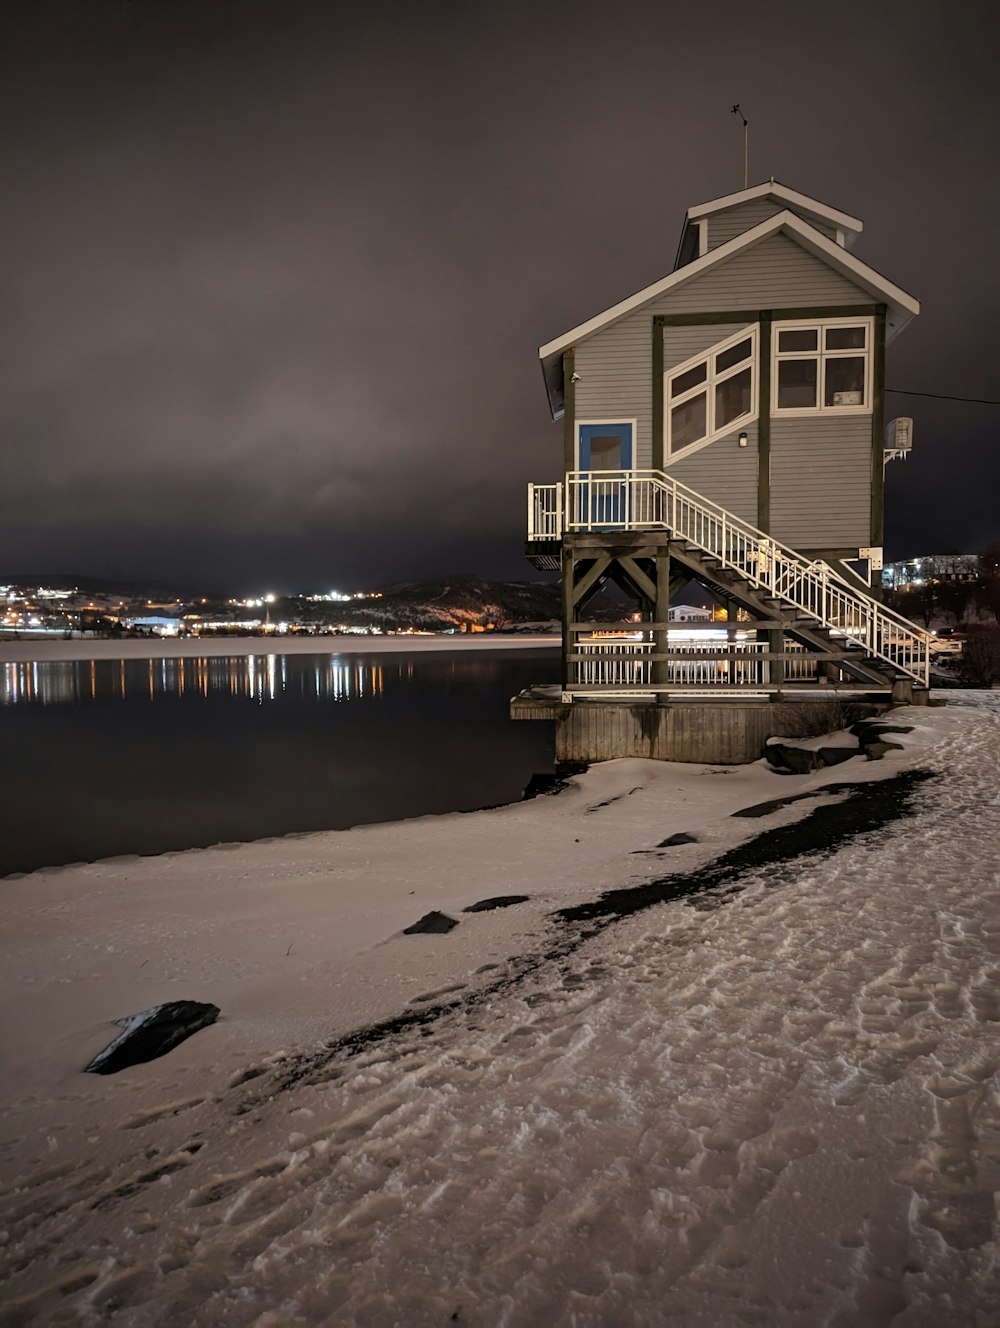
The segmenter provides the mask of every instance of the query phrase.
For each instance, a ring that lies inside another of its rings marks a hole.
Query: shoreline
[[[243,657],[299,654],[444,653],[467,651],[557,648],[561,638],[555,635],[477,634],[473,635],[284,636],[280,637],[182,638],[129,638],[122,640],[99,638],[44,638],[26,639],[0,638],[0,663],[146,659]]]

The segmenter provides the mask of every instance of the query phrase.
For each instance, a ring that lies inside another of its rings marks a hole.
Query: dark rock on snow
[[[426,914],[416,922],[403,930],[403,934],[445,934],[459,925],[458,921],[436,910]]]
[[[858,749],[846,747],[823,747],[818,750],[822,765],[828,767],[838,765],[860,754]]]
[[[868,760],[880,760],[889,750],[905,750],[901,744],[890,741],[885,735],[912,733],[913,726],[886,724],[874,718],[857,721],[848,731],[859,741],[856,749],[839,746],[822,747],[818,749],[809,749],[787,744],[779,738],[769,739],[765,747],[765,757],[779,771],[801,774],[842,763],[856,756],[864,755]]]
[[[787,770],[797,774],[809,773],[822,767],[823,762],[819,752],[815,750],[784,745],[780,742],[769,741],[765,748],[765,755],[770,764],[777,768]]]
[[[913,726],[886,723],[877,719],[859,720],[848,731],[859,738],[862,742],[870,736],[878,736],[883,733],[904,734],[913,732]]]
[[[84,1072],[112,1074],[132,1065],[143,1063],[161,1056],[202,1028],[216,1021],[220,1013],[219,1007],[213,1004],[190,1001],[172,1001],[155,1006],[146,1010],[114,1021],[124,1031],[88,1064]]]
[[[882,759],[888,750],[903,750],[902,744],[882,740],[874,739],[863,743],[863,750],[866,757],[869,761]]]
[[[506,895],[487,898],[463,909],[464,913],[474,913],[504,908],[528,901],[530,897],[525,895]]]

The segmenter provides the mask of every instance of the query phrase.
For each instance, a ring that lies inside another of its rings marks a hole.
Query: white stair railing
[[[563,483],[540,485],[528,484],[528,538],[534,540],[560,539],[563,531]]]
[[[559,539],[564,531],[664,529],[735,571],[748,582],[803,612],[806,616],[927,687],[929,676],[929,634],[858,589],[824,562],[810,560],[661,471],[629,471],[569,472],[563,485],[529,485],[529,538]]]

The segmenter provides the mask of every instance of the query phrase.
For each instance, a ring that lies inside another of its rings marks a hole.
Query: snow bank
[[[1000,697],[970,695],[954,708],[899,712],[906,750],[795,778],[767,770],[619,761],[592,769],[561,794],[505,809],[42,873],[4,884],[2,1193],[7,1320],[245,1325],[344,1323],[838,1325],[985,1323],[997,1304],[994,1189],[1000,1176],[1000,862]],[[553,910],[670,873],[695,873],[722,852],[844,797],[823,787],[860,779],[880,799],[880,780],[917,765],[942,773],[919,787],[907,820],[744,877],[736,891],[658,905],[602,930],[555,921]],[[223,1018],[159,1061],[96,1080],[79,1071],[112,1034],[111,1018],[178,996],[217,1003]],[[449,935],[402,936],[402,929],[433,908],[461,920]],[[756,819],[732,818],[736,809],[802,792],[816,793]],[[464,914],[479,898],[526,893],[529,902],[493,912]],[[395,1020],[379,1037],[336,1043],[371,1020]],[[697,842],[657,847],[682,830]]]

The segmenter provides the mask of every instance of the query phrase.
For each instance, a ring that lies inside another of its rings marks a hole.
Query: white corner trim
[[[687,219],[691,220],[747,202],[770,196],[803,209],[830,222],[834,227],[857,233],[863,232],[863,221],[775,181],[769,181],[762,184],[688,208]]]
[[[920,306],[917,300],[792,212],[784,210],[712,250],[706,254],[540,347],[538,353],[543,360],[568,348],[654,299],[696,278],[712,267],[723,262],[780,230],[794,234],[803,246],[853,277],[873,293],[898,306],[912,317],[919,314]]]

